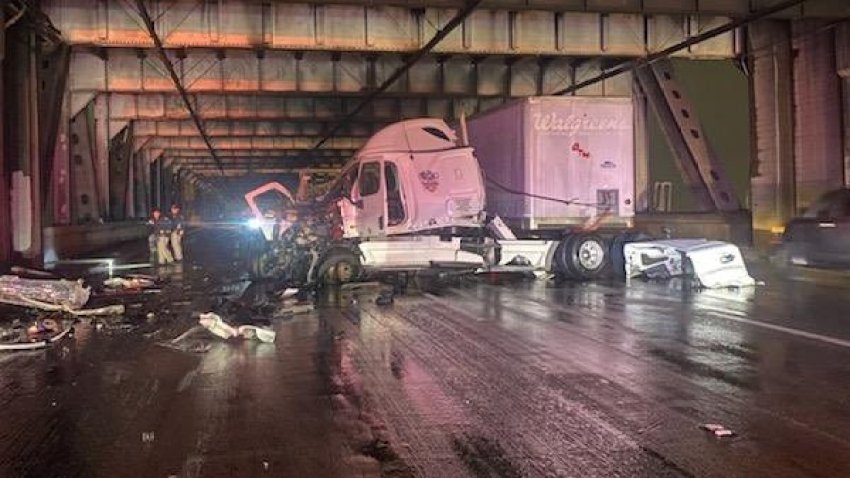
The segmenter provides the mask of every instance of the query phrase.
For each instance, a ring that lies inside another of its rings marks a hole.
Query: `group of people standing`
[[[181,212],[181,207],[177,204],[173,204],[170,209],[170,215],[163,215],[159,209],[152,209],[151,218],[148,222],[151,228],[151,233],[149,237],[149,244],[152,251],[156,249],[156,261],[159,265],[183,261],[183,251],[182,242],[185,231],[185,221]]]

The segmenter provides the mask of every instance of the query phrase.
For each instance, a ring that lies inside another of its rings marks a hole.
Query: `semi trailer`
[[[265,240],[255,259],[256,275],[281,277],[300,283],[337,283],[351,281],[376,273],[518,271],[549,273],[566,278],[588,280],[613,275],[621,277],[696,274],[693,266],[700,265],[703,283],[744,285],[750,280],[737,247],[725,243],[652,241],[633,230],[634,200],[632,108],[629,98],[527,98],[459,124],[460,136],[441,119],[429,118],[411,119],[389,125],[373,135],[345,166],[326,193],[303,201],[301,191],[291,194],[285,186],[273,182],[245,195]],[[289,211],[271,215],[256,206],[258,194],[273,190],[281,192]],[[700,261],[690,261],[688,249],[700,250]],[[708,257],[716,248],[718,257],[714,268]],[[298,185],[309,184],[305,172]]]

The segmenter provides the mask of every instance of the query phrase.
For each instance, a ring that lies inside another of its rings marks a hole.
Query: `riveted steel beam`
[[[465,20],[463,30],[450,35],[434,49],[441,53],[489,53],[635,55],[664,48],[666,42],[685,39],[688,23],[701,32],[726,18],[746,15],[750,10],[749,0],[620,0],[512,1],[512,7],[488,0]],[[405,4],[385,5],[355,5],[273,2],[265,9],[248,0],[210,3],[216,10],[215,17],[226,21],[211,21],[211,12],[192,1],[177,2],[156,19],[164,46],[170,48],[215,47],[257,50],[398,52],[411,54],[421,49],[431,37],[444,28],[457,12],[467,7],[468,1],[422,3],[425,7]],[[50,3],[48,11],[65,38],[72,44],[102,47],[150,47],[152,43],[138,14],[124,2],[99,0],[95,4],[95,15],[88,0],[57,0]],[[728,45],[715,45],[713,50],[707,46],[704,51],[686,52],[695,55],[730,54]],[[705,3],[716,3],[718,8],[704,7]],[[847,14],[838,7],[832,14]],[[729,8],[733,2],[740,8]]]
[[[649,103],[657,116],[663,132],[674,154],[677,164],[697,203],[705,209],[728,212],[740,210],[741,204],[722,163],[715,155],[707,139],[695,112],[683,88],[676,80],[673,68],[669,61],[659,61],[637,71],[636,75]]]

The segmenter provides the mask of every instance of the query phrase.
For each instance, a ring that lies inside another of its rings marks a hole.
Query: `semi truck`
[[[687,249],[699,250],[702,273],[725,274],[741,284],[749,277],[737,247],[725,243],[652,241],[633,230],[634,196],[632,107],[630,98],[541,97],[519,100],[459,124],[460,135],[440,118],[418,118],[391,124],[373,135],[345,166],[326,193],[303,201],[301,191],[292,194],[280,183],[270,183],[245,195],[265,240],[255,262],[256,275],[282,277],[301,283],[342,283],[376,273],[516,271],[531,271],[582,280],[616,276],[695,274]],[[269,215],[255,205],[260,193],[278,190],[289,203],[289,212]],[[717,267],[706,269],[707,256],[717,250]],[[306,172],[299,182],[299,189],[310,181]],[[715,275],[709,283],[721,283]]]

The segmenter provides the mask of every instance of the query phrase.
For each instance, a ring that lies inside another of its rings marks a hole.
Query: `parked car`
[[[797,265],[809,265],[833,267],[850,267],[850,189],[843,188],[825,193],[799,216],[788,223],[783,233],[780,258],[785,262]]]

